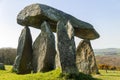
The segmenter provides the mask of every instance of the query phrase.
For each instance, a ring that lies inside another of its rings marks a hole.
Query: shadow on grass
[[[93,80],[104,80],[102,79],[94,78]]]
[[[90,75],[87,75],[83,73],[79,73],[79,75],[73,74],[65,74],[61,73],[59,77],[60,78],[64,79],[65,80],[101,80],[103,79],[94,78]]]
[[[116,77],[120,77],[120,75],[101,75],[104,76],[111,76]]]

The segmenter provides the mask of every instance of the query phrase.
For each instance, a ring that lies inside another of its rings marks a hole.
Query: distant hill
[[[105,49],[94,49],[95,55],[120,55],[120,48],[107,48]]]

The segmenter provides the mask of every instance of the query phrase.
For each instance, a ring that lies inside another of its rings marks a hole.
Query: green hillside
[[[118,48],[108,48],[104,49],[94,49],[95,55],[120,55],[120,49]]]

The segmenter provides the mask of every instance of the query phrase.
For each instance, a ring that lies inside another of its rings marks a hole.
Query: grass
[[[100,73],[102,74],[98,75],[92,75],[96,78],[98,78],[98,80],[120,80],[120,71],[110,70],[108,70],[107,74],[105,70],[100,70]]]
[[[7,65],[5,66],[6,70],[0,70],[0,80],[65,80],[66,75],[63,76],[65,77],[61,77],[60,75],[61,71],[62,70],[58,69],[48,72],[44,73],[38,73],[32,74],[34,73],[23,75],[19,75],[11,72],[12,66],[9,66]],[[119,80],[120,80],[120,71],[108,71],[108,72],[107,74],[105,70],[100,70],[100,73],[102,74],[98,75],[93,75],[94,78],[97,78],[95,79],[93,79],[91,76],[87,75],[87,76],[84,74],[80,73],[80,78],[75,80]],[[67,77],[70,77],[70,75],[67,75]],[[68,79],[70,80],[74,80],[75,79]]]
[[[58,73],[60,73],[60,72],[59,68],[58,70],[51,71],[46,73],[40,73],[32,74],[20,75],[13,73],[12,73],[11,69],[12,71],[12,66],[5,66],[6,70],[0,70],[0,80],[60,80],[58,77]]]
[[[32,74],[34,73],[24,75],[20,75],[13,73],[12,73],[11,69],[12,71],[12,66],[9,66],[7,65],[5,66],[6,70],[0,70],[0,80],[95,80],[95,79],[91,77],[93,76],[87,75],[86,75],[82,73],[78,74],[81,76],[77,77],[79,76],[76,77],[76,75],[70,74],[66,74],[62,75],[61,72],[61,70],[59,69],[54,70],[49,72],[43,73],[38,73]],[[71,76],[72,77],[76,78],[75,79],[71,79]],[[70,79],[68,79],[69,77]]]

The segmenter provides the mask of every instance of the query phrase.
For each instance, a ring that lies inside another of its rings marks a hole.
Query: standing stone
[[[74,39],[74,30],[71,24],[70,23],[69,21],[66,26],[65,26],[63,22],[58,22],[57,29],[57,49],[59,50],[57,50],[60,57],[61,69],[62,67],[62,73],[63,73],[67,74],[66,73],[70,74],[68,73],[73,74],[78,74],[78,70],[76,66],[75,59],[76,61],[76,55],[75,57],[76,53],[76,49]]]
[[[2,63],[0,63],[0,70],[5,70],[5,65]]]
[[[77,48],[76,61],[77,66],[79,70],[80,71],[86,74],[96,73],[97,75],[99,73],[98,68],[96,64],[96,60],[94,54],[91,44],[89,40],[82,40],[79,44]]]
[[[39,36],[38,36],[33,45],[33,71],[36,72],[41,72],[39,71],[44,72],[46,72],[54,69],[55,65],[55,57],[56,53],[55,46],[55,39],[54,35],[51,30],[49,24],[46,22],[44,22],[41,26],[41,32]]]
[[[60,57],[58,53],[57,53],[55,57],[55,66],[56,70],[57,68],[61,68],[60,61]]]
[[[13,71],[14,71],[19,74],[22,74],[31,73],[31,68],[32,68],[31,64],[32,60],[32,39],[30,31],[28,27],[25,27],[22,31],[20,37],[19,36],[19,41],[17,50],[17,54],[13,67]]]

